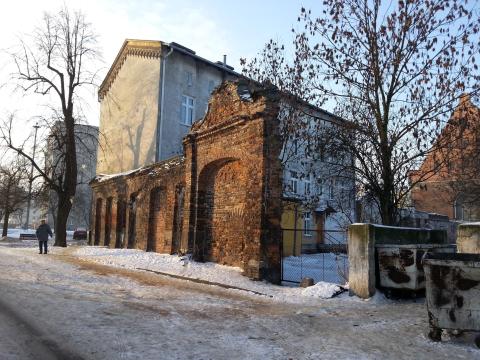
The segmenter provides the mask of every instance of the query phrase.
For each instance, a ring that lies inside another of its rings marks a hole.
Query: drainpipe
[[[297,251],[296,247],[297,243],[297,229],[298,211],[298,206],[296,203],[294,206],[294,232],[293,237],[294,235],[293,242],[293,254],[291,255],[295,256],[297,255]]]
[[[161,151],[163,130],[164,116],[165,90],[166,64],[166,60],[168,56],[170,56],[174,49],[171,46],[169,51],[163,58],[162,56],[161,87],[160,113],[158,130],[157,137],[157,157],[156,162],[160,161],[161,157]]]

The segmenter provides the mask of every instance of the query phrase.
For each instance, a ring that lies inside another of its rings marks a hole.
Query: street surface
[[[364,301],[346,295],[328,300],[316,299],[298,304],[284,303],[263,296],[170,278],[146,272],[117,268],[86,262],[75,257],[71,249],[52,249],[52,255],[37,255],[36,249],[0,243],[0,359],[254,359],[480,359],[480,351],[475,348],[470,338],[450,340],[440,343],[432,343],[424,335],[427,328],[426,315],[423,301]]]

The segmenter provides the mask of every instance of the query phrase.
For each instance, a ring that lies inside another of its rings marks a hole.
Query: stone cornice
[[[98,96],[100,101],[110,89],[126,59],[127,56],[135,56],[147,58],[160,58],[161,54],[161,49],[163,42],[159,41],[137,40],[132,40],[126,39],[122,46],[99,89]]]

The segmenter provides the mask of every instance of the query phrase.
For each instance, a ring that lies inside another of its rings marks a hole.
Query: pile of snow
[[[262,294],[272,299],[284,302],[298,302],[309,301],[315,298],[327,299],[342,292],[342,287],[336,284],[322,282],[315,286],[311,290],[297,287],[279,286],[262,281],[253,281],[242,275],[242,268],[227,266],[209,262],[203,263],[192,261],[190,257],[155,253],[132,249],[113,249],[96,246],[89,246],[85,247],[78,247],[72,254],[82,259],[105,265],[129,269],[144,270],[157,272],[215,283],[218,283]]]
[[[97,175],[94,179],[95,182],[102,182],[113,179],[115,178],[129,175],[139,171],[143,169],[143,167],[140,167],[138,168],[126,171],[121,173],[107,174],[103,174],[101,173]]]
[[[33,229],[24,229],[18,228],[12,229],[14,228],[8,228],[7,232],[7,236],[10,238],[14,238],[19,239],[21,233],[22,234],[35,234],[37,230]]]
[[[343,288],[336,284],[325,282],[319,282],[314,285],[306,288],[302,290],[302,295],[306,296],[317,297],[325,299],[331,298],[339,294],[345,290]]]
[[[209,262],[203,263],[194,261],[188,256],[182,256],[162,254],[133,249],[114,249],[98,246],[78,246],[82,243],[69,240],[67,244],[76,246],[68,248],[68,254],[87,261],[114,267],[142,271],[151,271],[157,273],[183,277],[208,282],[214,285],[219,284],[230,286],[232,292],[246,291],[256,295],[263,295],[268,299],[281,302],[294,303],[307,303],[333,297],[344,291],[345,287],[334,283],[322,281],[309,288],[301,288],[295,285],[287,286],[280,286],[262,281],[254,281],[242,275],[242,268],[229,266]],[[0,247],[6,248],[8,247],[27,252],[31,255],[38,252],[38,240],[20,240],[10,238],[0,242]],[[61,255],[67,250],[66,248],[50,247],[49,253]]]
[[[241,268],[221,265],[214,263],[202,263],[191,261],[189,257],[155,253],[132,249],[111,249],[103,247],[82,247],[75,251],[75,255],[85,259],[92,260],[97,263],[130,269],[144,269],[167,273],[191,278],[200,279],[213,282],[218,282],[233,285],[237,282],[231,280],[241,277]]]
[[[0,241],[7,242],[15,243],[19,241],[19,239],[17,238],[12,237],[8,236],[4,236],[0,238]]]

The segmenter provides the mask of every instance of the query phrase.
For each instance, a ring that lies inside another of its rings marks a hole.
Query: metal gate
[[[315,282],[322,281],[340,284],[345,284],[348,280],[348,261],[346,231],[334,230],[326,230],[322,231],[297,229],[282,229],[282,282],[299,283],[303,278],[307,277],[312,278]]]

